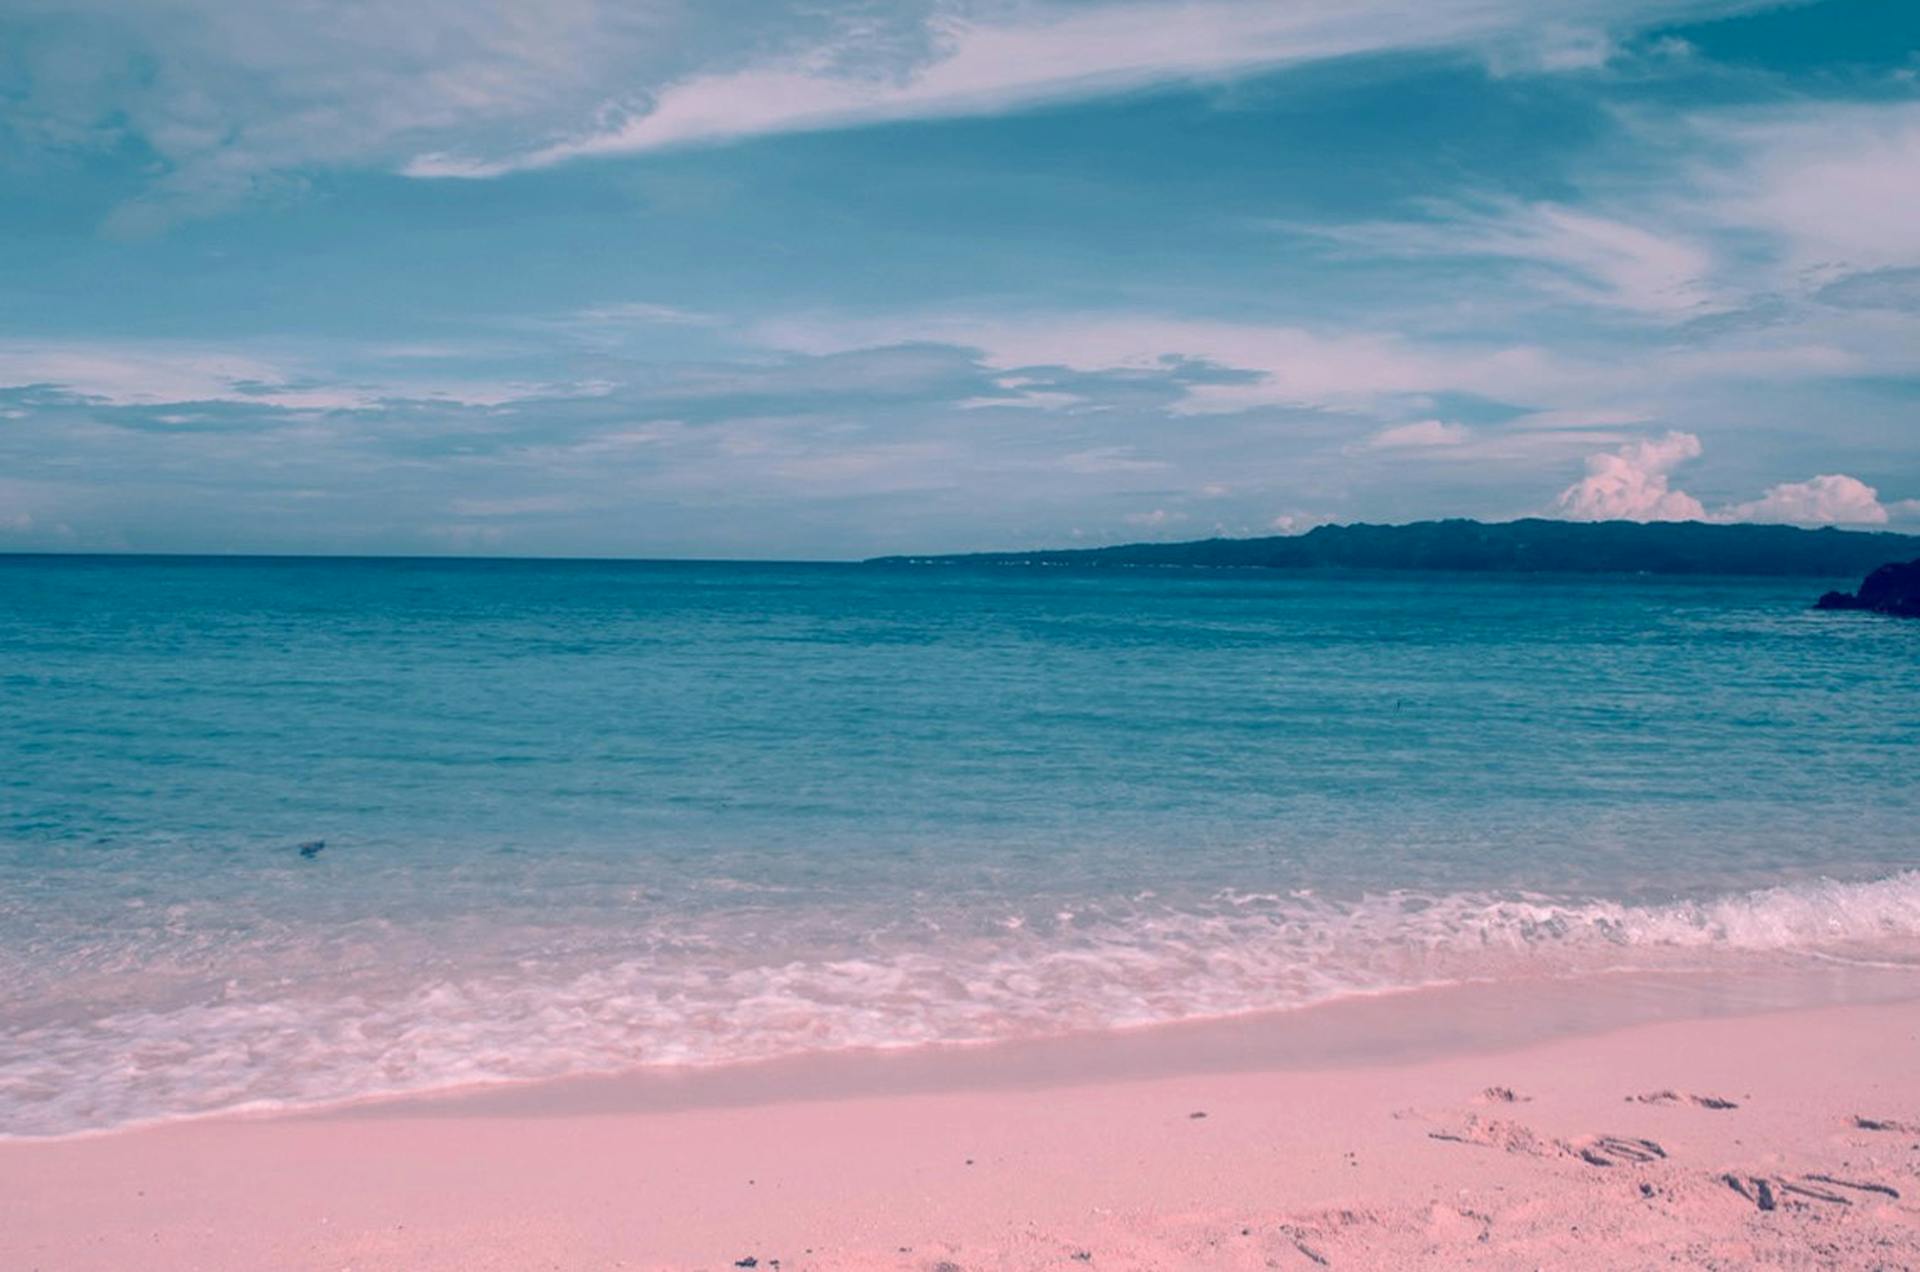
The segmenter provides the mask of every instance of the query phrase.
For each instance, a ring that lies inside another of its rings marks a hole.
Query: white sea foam
[[[12,1004],[0,1022],[0,1132],[16,1136],[58,1135],[238,1108],[314,1104],[379,1094],[651,1066],[706,1065],[803,1052],[991,1041],[1231,1015],[1468,979],[1578,975],[1604,969],[1726,966],[1754,954],[1906,963],[1920,957],[1920,871],[1869,882],[1818,881],[1656,907],[1518,895],[1389,893],[1346,904],[1303,893],[1224,892],[1180,907],[1150,895],[1049,906],[1042,922],[1027,914],[897,928],[827,913],[787,919],[810,938],[769,937],[767,911],[730,926],[724,913],[621,938],[599,930],[568,954],[464,968],[457,954],[338,981],[277,977],[228,982],[164,1004]]]

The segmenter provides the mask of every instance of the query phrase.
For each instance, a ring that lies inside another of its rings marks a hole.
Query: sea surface
[[[50,1136],[243,1107],[296,1106],[478,1082],[1104,1030],[1277,1009],[1430,984],[1668,969],[1920,963],[1920,624],[1807,608],[1834,581],[656,563],[0,557],[0,1135]]]

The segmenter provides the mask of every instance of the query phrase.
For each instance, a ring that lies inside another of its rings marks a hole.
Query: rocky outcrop
[[[1911,562],[1884,564],[1866,577],[1857,593],[1828,592],[1816,602],[1816,607],[1825,610],[1862,610],[1907,617],[1920,617],[1920,559]]]

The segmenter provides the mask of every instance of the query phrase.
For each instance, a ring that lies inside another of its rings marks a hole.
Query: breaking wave
[[[1737,966],[1758,956],[1920,963],[1920,871],[1867,882],[1818,881],[1658,906],[1522,895],[1385,893],[1342,902],[1303,892],[1222,892],[1177,903],[1147,893],[986,917],[953,911],[902,924],[857,911],[656,916],[650,930],[569,942],[549,932],[537,954],[463,964],[456,951],[428,961],[374,957],[356,975],[231,979],[155,1006],[117,999],[0,1016],[0,1135],[59,1135],[243,1108],[300,1106],[466,1085],[664,1066],[711,1065],[807,1052],[989,1042],[1295,1008],[1347,997],[1465,981]]]

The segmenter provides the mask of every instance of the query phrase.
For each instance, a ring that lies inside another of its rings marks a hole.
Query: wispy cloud
[[[1472,438],[1472,430],[1461,424],[1428,419],[1386,428],[1369,435],[1358,448],[1371,451],[1424,450],[1463,446]]]
[[[1817,102],[1696,114],[1687,121],[1693,133],[1728,158],[1696,169],[1692,175],[1709,198],[1711,214],[1724,223],[1773,236],[1788,275],[1823,282],[1845,274],[1920,264],[1920,218],[1911,214],[1920,204],[1920,101],[1896,100],[1875,102]]]
[[[247,351],[233,346],[174,342],[49,342],[0,340],[0,389],[35,388],[115,406],[215,403],[236,403],[269,408],[320,411],[374,409],[402,401],[428,401],[472,405],[495,405],[520,399],[581,393],[580,385],[451,377],[443,379],[416,375],[375,378],[352,377],[302,361]]]
[[[486,177],[580,158],[896,120],[989,113],[1036,103],[1114,93],[1167,82],[1201,80],[1357,54],[1474,47],[1534,70],[1584,69],[1604,60],[1610,27],[1741,7],[1698,0],[1570,0],[1558,6],[1556,22],[1542,25],[1535,7],[1517,0],[1295,0],[1285,5],[1249,0],[1139,1],[1082,6],[1037,5],[976,15],[943,9],[928,17],[929,50],[907,63],[864,56],[855,31],[832,43],[798,47],[734,68],[701,72],[608,100],[596,127],[527,151],[491,156],[449,151],[420,154],[404,170],[418,177]]]
[[[1555,203],[1507,204],[1490,209],[1438,208],[1424,221],[1322,227],[1316,232],[1348,248],[1385,256],[1432,257],[1506,261],[1526,270],[1525,280],[1552,298],[1674,319],[1720,310],[1732,303],[1713,286],[1714,258],[1711,248],[1682,234]]]

